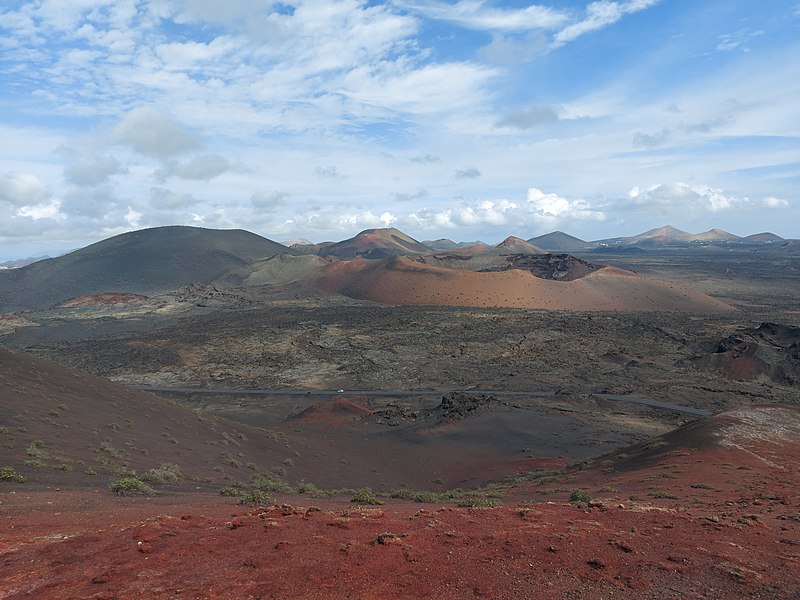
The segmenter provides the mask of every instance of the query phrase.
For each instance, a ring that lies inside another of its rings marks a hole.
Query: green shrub
[[[460,500],[457,505],[460,507],[479,508],[491,508],[497,506],[497,502],[495,499],[484,497],[476,496],[474,497],[470,497]]]
[[[253,490],[242,495],[238,504],[260,506],[269,506],[274,504],[275,500],[265,492],[260,490]]]
[[[579,489],[574,489],[570,494],[569,500],[572,504],[577,505],[585,505],[589,503],[592,498],[587,490]]]
[[[244,495],[245,492],[242,488],[234,486],[226,486],[219,489],[219,494],[226,497],[238,497]]]
[[[14,481],[19,483],[23,483],[25,481],[25,477],[17,473],[13,467],[9,466],[0,467],[0,481]]]
[[[319,493],[319,489],[312,483],[306,482],[302,482],[296,485],[296,492],[299,494],[304,494],[315,495]]]
[[[284,482],[259,473],[252,476],[251,481],[254,488],[259,491],[264,492],[293,493],[293,488]]]
[[[171,463],[162,463],[159,468],[150,469],[139,477],[139,479],[153,485],[158,485],[166,483],[178,483],[183,480],[183,475],[178,465]]]
[[[136,477],[128,476],[112,481],[109,485],[109,489],[114,493],[121,496],[144,495],[154,495],[155,491],[143,481]]]
[[[351,502],[362,504],[373,505],[382,505],[383,501],[379,500],[375,495],[373,491],[369,488],[362,488],[357,490],[351,499]]]
[[[26,451],[28,455],[36,459],[41,459],[48,458],[49,454],[44,448],[44,442],[41,440],[34,440],[28,447]]]

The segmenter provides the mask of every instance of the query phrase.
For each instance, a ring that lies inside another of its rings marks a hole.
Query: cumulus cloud
[[[47,203],[30,206],[23,206],[17,211],[16,216],[21,217],[27,217],[35,221],[42,219],[50,219],[63,220],[64,216],[60,211],[61,202],[57,200],[54,200]]]
[[[787,208],[791,205],[787,200],[774,197],[764,197],[761,203],[763,207],[767,208],[776,209],[780,209]]]
[[[189,161],[185,163],[181,163],[173,160],[168,161],[160,168],[155,172],[155,176],[162,181],[170,177],[176,177],[189,180],[209,181],[231,169],[231,163],[225,158],[217,154],[207,154],[194,157]]]
[[[127,172],[115,157],[108,155],[92,155],[81,157],[64,167],[64,177],[66,181],[74,185],[81,186],[92,186],[107,183],[110,177],[114,175]]]
[[[277,234],[285,231],[302,232],[315,232],[319,231],[332,232],[353,232],[369,228],[388,227],[392,226],[398,222],[398,217],[387,211],[377,214],[369,210],[353,211],[342,207],[339,211],[332,207],[316,210],[305,210],[297,213],[292,217],[286,220],[276,228]]]
[[[555,36],[554,45],[559,46],[571,41],[589,32],[601,29],[618,21],[626,15],[637,12],[655,5],[660,0],[630,0],[623,2],[615,2],[604,0],[589,3],[586,9],[586,13],[583,19],[564,28]]]
[[[46,202],[51,197],[51,193],[48,187],[39,180],[36,176],[23,173],[16,173],[12,172],[5,175],[0,180],[0,201],[4,201],[16,206],[24,206],[37,205]]]
[[[416,225],[427,229],[450,228],[474,228],[484,226],[502,226],[516,220],[520,206],[516,203],[505,199],[498,200],[483,200],[472,202],[465,202],[458,206],[445,208],[440,210],[422,209],[411,213],[407,219]]]
[[[164,112],[152,107],[140,107],[129,112],[112,131],[112,138],[117,143],[131,147],[135,151],[146,156],[163,159],[194,150],[202,145],[199,136],[189,130],[186,125],[168,113]]]
[[[455,177],[458,179],[476,179],[481,177],[482,173],[477,168],[473,167],[467,167],[469,168],[459,169],[455,171]]]
[[[633,205],[645,207],[656,210],[663,214],[690,214],[702,211],[718,212],[751,204],[748,198],[739,198],[726,194],[721,190],[705,185],[692,186],[681,182],[657,184],[642,190],[638,187],[632,188],[628,196]]]
[[[429,207],[418,209],[400,221],[414,227],[432,230],[443,229],[457,229],[506,228],[511,225],[515,227],[537,227],[544,224],[552,225],[560,221],[588,220],[593,221],[603,221],[606,217],[602,211],[594,209],[589,203],[581,199],[569,200],[556,194],[547,194],[536,188],[530,188],[524,201],[516,201],[505,199],[489,199],[469,201],[462,201],[456,206],[451,206],[435,209]]]
[[[558,114],[552,107],[536,105],[524,108],[511,112],[497,122],[497,127],[506,127],[525,130],[533,128],[558,121]]]
[[[558,219],[572,219],[602,221],[607,217],[602,211],[594,210],[588,202],[582,199],[570,200],[554,193],[545,193],[537,188],[529,188],[527,195],[527,209],[534,214],[544,217]]]

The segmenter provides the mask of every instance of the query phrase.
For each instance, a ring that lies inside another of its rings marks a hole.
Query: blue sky
[[[628,235],[668,223],[695,233],[717,226],[742,235],[768,230],[786,237],[800,237],[800,2],[741,0],[633,0],[543,3],[418,0],[374,2],[312,0],[274,3],[248,0],[5,0],[0,11],[0,260],[61,251],[132,229],[170,224],[247,229],[281,242],[302,237],[315,241],[344,239],[368,227],[395,226],[417,238],[497,241],[510,234],[527,238],[558,229],[586,239]]]

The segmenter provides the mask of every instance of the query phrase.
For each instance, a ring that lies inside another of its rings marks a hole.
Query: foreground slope
[[[4,498],[5,519],[0,522],[0,570],[4,598],[120,597],[315,598],[590,598],[660,599],[669,598],[756,598],[774,600],[796,597],[800,584],[797,549],[800,545],[798,464],[800,412],[793,407],[745,407],[696,423],[630,452],[628,463],[620,454],[565,479],[521,485],[519,500],[498,508],[461,508],[387,500],[384,506],[364,506],[327,500],[286,497],[281,505],[237,509],[205,495],[137,502],[127,499],[105,501],[92,494],[48,493]],[[581,490],[593,501],[571,504],[554,487]]]
[[[285,246],[244,230],[218,230],[180,226],[168,226],[130,232],[110,238],[57,258],[39,261],[26,267],[0,272],[0,312],[41,309],[74,297],[104,292],[125,292],[149,295],[169,291],[190,283],[210,283],[225,273],[248,263],[283,252],[296,253]]]
[[[677,284],[646,277],[611,267],[604,267],[572,281],[560,281],[538,278],[527,270],[514,268],[498,272],[476,272],[438,267],[406,256],[383,261],[357,260],[332,264],[325,268],[317,284],[321,289],[363,299],[392,304],[534,308],[556,310],[587,311],[682,311],[696,313],[728,312],[733,309],[726,304],[707,295]]]
[[[193,489],[199,485],[216,490],[230,478],[246,479],[257,469],[266,470],[279,465],[290,454],[283,440],[264,431],[221,419],[205,417],[155,396],[126,387],[102,378],[70,371],[52,362],[0,347],[0,389],[3,395],[0,407],[0,441],[3,445],[0,466],[7,466],[26,479],[25,486],[43,486],[107,488],[110,480],[131,471],[142,473],[166,463],[176,464],[185,478],[183,485]]]

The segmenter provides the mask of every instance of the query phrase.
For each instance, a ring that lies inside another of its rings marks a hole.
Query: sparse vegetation
[[[377,498],[373,491],[369,488],[362,488],[358,489],[351,499],[351,503],[352,502],[360,504],[373,505],[380,505],[384,502]]]
[[[151,469],[144,473],[139,478],[145,482],[154,485],[160,485],[166,483],[179,483],[184,477],[178,465],[171,463],[162,463],[160,467]]]
[[[657,492],[650,493],[649,496],[659,499],[678,499],[679,497],[670,493],[662,491],[655,491]]]
[[[292,493],[293,489],[286,483],[278,479],[273,478],[268,475],[257,473],[251,477],[251,484],[254,489],[264,492]]]
[[[569,499],[570,503],[576,506],[586,506],[592,499],[590,494],[587,490],[581,489],[574,489],[570,494]]]
[[[36,459],[44,459],[49,457],[49,453],[44,449],[45,443],[41,440],[33,440],[26,450],[26,453],[30,456]]]
[[[238,504],[260,506],[269,506],[274,504],[275,502],[274,498],[262,490],[253,490],[242,494]]]
[[[11,481],[19,483],[23,483],[25,480],[24,476],[16,472],[14,468],[10,466],[2,466],[0,469],[0,481]]]
[[[148,495],[155,495],[155,490],[145,482],[138,478],[133,476],[128,476],[111,481],[108,488],[114,493],[121,496]]]

